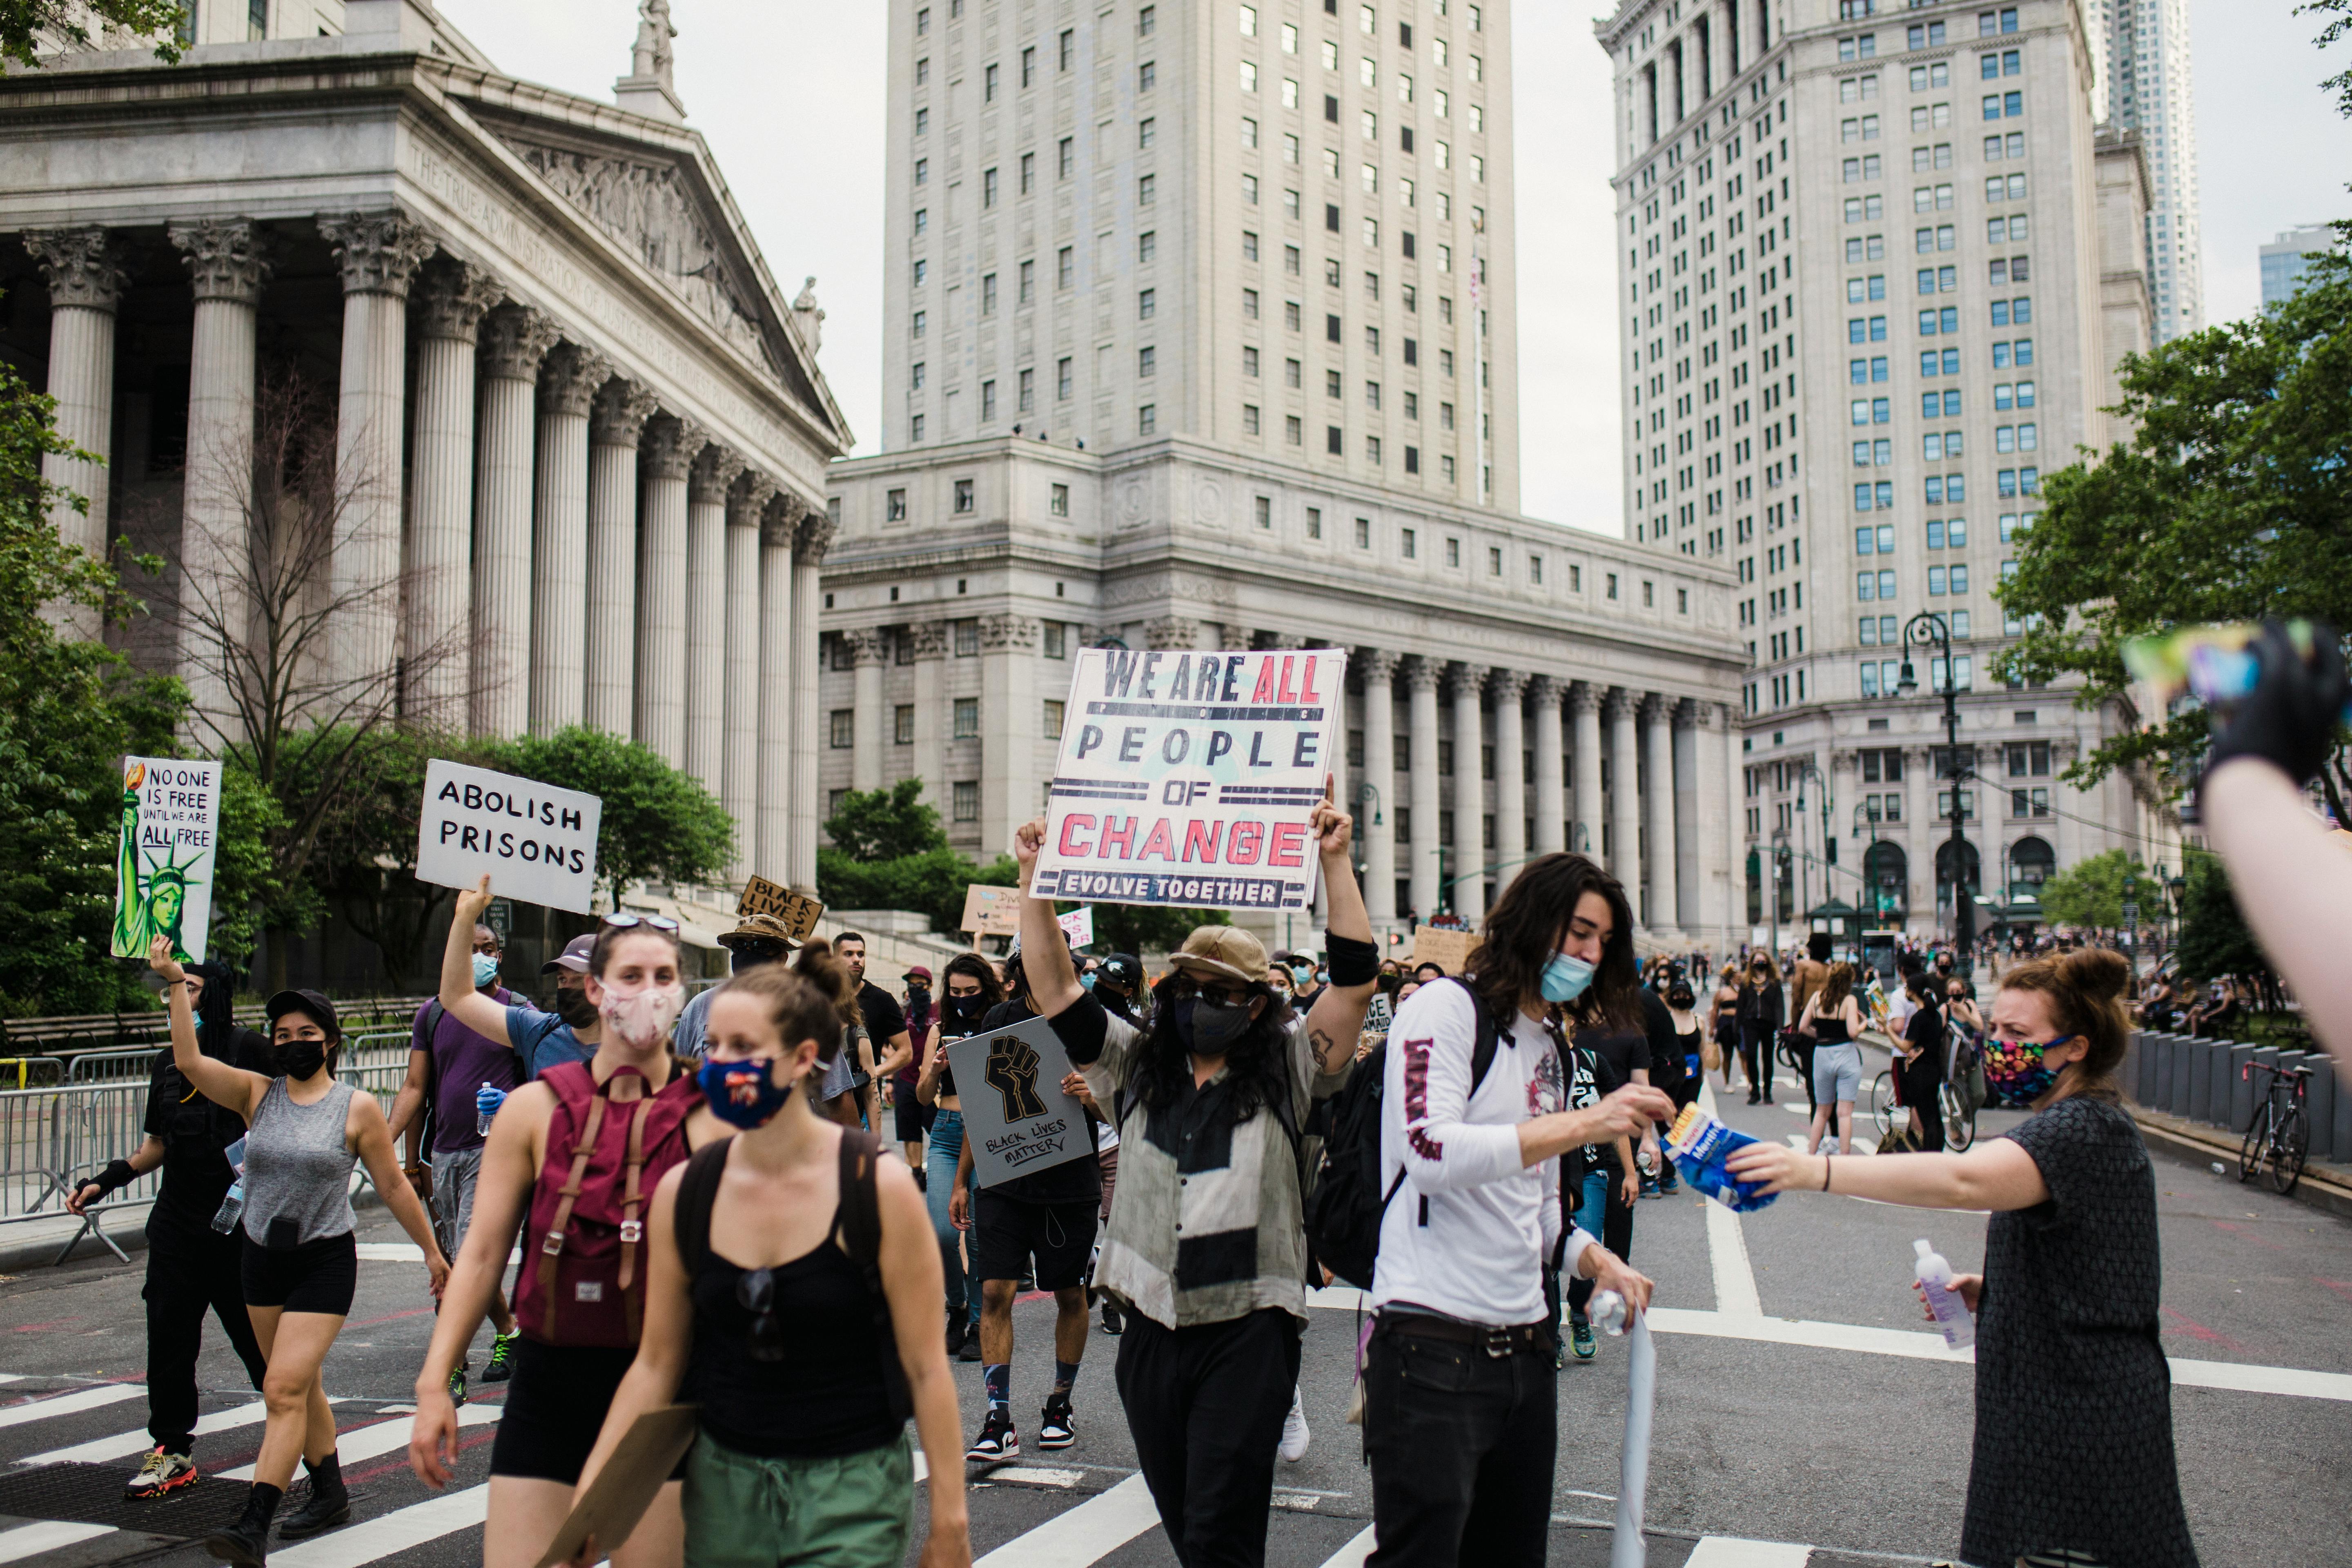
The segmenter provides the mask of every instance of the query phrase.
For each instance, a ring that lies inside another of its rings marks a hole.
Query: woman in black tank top
[[[639,1415],[677,1400],[699,1405],[700,1431],[688,1458],[683,1502],[686,1565],[822,1561],[861,1568],[894,1568],[906,1558],[914,1484],[905,1421],[912,1415],[929,1462],[930,1551],[950,1560],[970,1560],[959,1413],[943,1342],[940,1264],[921,1193],[903,1163],[882,1157],[876,1139],[820,1119],[810,1094],[841,1037],[835,1009],[849,983],[818,943],[792,966],[769,964],[733,977],[718,990],[709,1011],[700,1085],[713,1111],[743,1130],[664,1176],[651,1207],[646,1316],[636,1358],[616,1394],[578,1486],[586,1489]],[[592,1542],[580,1562],[593,1562],[604,1545]]]

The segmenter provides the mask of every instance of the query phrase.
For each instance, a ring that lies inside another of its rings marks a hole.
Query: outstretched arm
[[[1349,853],[1353,819],[1331,804],[1332,781],[1327,776],[1325,799],[1316,805],[1309,824],[1317,841],[1328,907],[1327,939],[1370,945],[1375,941],[1360,888],[1355,878]],[[1340,984],[1335,964],[1333,982],[1326,986],[1310,1009],[1307,1020],[1309,1040],[1320,1074],[1334,1075],[1350,1064],[1378,975],[1376,953],[1370,973],[1360,983]]]
[[[170,940],[161,935],[152,940],[149,958],[150,967],[164,980],[174,1064],[188,1081],[209,1100],[251,1121],[253,1109],[268,1088],[269,1079],[205,1056],[200,1049],[185,983],[185,972],[174,956]]]
[[[2284,771],[2259,756],[2237,756],[2215,768],[2203,784],[2203,816],[2209,838],[2221,852],[2248,922],[2303,1005],[2305,1016],[2336,1059],[2340,1073],[2352,1082],[2352,966],[2343,962],[2342,933],[2352,927],[2352,872],[2335,837],[2310,814],[2304,796]]]
[[[2022,1145],[2007,1137],[1988,1140],[1964,1153],[1914,1153],[1895,1159],[1850,1158],[1807,1154],[1783,1145],[1760,1142],[1739,1148],[1726,1163],[1742,1182],[1760,1183],[1766,1193],[1824,1191],[1906,1206],[2008,1212],[2033,1207],[2051,1196],[2038,1167]]]
[[[472,977],[471,934],[491,900],[490,877],[485,873],[478,888],[460,891],[451,922],[439,982],[439,998],[446,1011],[476,1033],[499,1044],[512,1045],[506,1025],[506,1008],[475,988]]]
[[[1067,944],[1055,915],[1052,900],[1030,895],[1036,860],[1047,831],[1047,820],[1041,816],[1023,825],[1014,834],[1013,852],[1019,869],[1022,962],[1029,987],[1031,1003],[1040,1016],[1049,1019],[1059,1015],[1084,994],[1076,976]]]

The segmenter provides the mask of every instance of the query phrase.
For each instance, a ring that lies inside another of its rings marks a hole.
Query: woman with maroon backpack
[[[472,1218],[418,1382],[410,1456],[413,1469],[431,1487],[448,1481],[459,1430],[446,1382],[482,1320],[520,1233],[524,1258],[512,1305],[521,1335],[493,1450],[484,1555],[485,1568],[530,1568],[560,1527],[605,1412],[633,1358],[643,1322],[648,1260],[644,1226],[656,1185],[698,1147],[730,1136],[670,1050],[671,1028],[684,1002],[675,922],[623,913],[605,917],[590,956],[584,988],[603,1027],[593,1057],[545,1068],[499,1106],[484,1151]],[[469,1029],[510,1043],[540,1017],[529,1009],[502,1007],[473,988],[468,934],[490,900],[488,878],[458,897],[438,993],[443,1005]],[[677,1487],[666,1486],[633,1535],[613,1552],[614,1568],[670,1568],[681,1556]]]

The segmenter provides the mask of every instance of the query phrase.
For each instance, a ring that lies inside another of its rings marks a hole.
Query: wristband
[[[101,1188],[101,1197],[131,1184],[137,1179],[137,1173],[127,1160],[117,1158],[110,1163],[100,1174],[92,1179]]]
[[[1822,1155],[1824,1165],[1824,1174],[1821,1191],[1826,1193],[1831,1190],[1831,1175],[1834,1155]]]
[[[1342,988],[1370,984],[1377,978],[1379,957],[1378,950],[1374,942],[1349,938],[1335,932],[1327,932],[1326,941],[1330,984]]]

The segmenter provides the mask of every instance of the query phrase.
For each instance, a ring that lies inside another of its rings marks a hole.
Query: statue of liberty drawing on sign
[[[157,936],[169,940],[174,958],[184,963],[193,962],[183,939],[182,923],[190,887],[189,865],[180,863],[172,849],[148,855],[142,870],[139,843],[141,803],[139,792],[146,775],[144,763],[132,763],[125,774],[118,858],[118,903],[111,944],[114,957],[137,957],[148,952]]]

